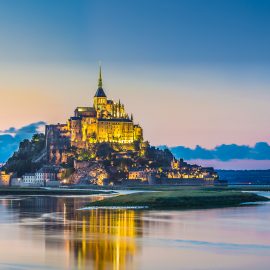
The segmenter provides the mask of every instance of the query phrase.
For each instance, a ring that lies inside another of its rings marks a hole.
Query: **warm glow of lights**
[[[107,210],[94,210],[86,213],[80,211],[78,220],[81,220],[81,224],[73,224],[71,228],[71,233],[78,235],[72,240],[65,240],[71,242],[65,245],[77,255],[77,263],[78,269],[85,269],[90,266],[90,261],[93,264],[91,269],[102,270],[123,270],[127,269],[126,259],[134,256],[137,249],[135,241],[135,237],[137,236],[136,227],[140,224],[136,224],[135,213],[133,210],[117,210],[113,211]],[[91,238],[94,234],[95,238]]]

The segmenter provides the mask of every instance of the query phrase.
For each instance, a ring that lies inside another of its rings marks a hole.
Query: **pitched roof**
[[[106,95],[102,87],[99,87],[96,92],[95,97],[106,97]]]

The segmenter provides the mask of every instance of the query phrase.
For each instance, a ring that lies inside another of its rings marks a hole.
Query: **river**
[[[163,270],[186,269],[194,270],[198,269],[213,270],[235,269],[252,270],[256,269],[265,270],[270,269],[270,203],[264,203],[256,205],[218,209],[183,211],[116,210],[78,210],[88,202],[92,200],[101,200],[103,196],[77,196],[73,197],[51,196],[17,196],[15,197],[0,197],[0,269],[14,270],[67,269],[75,270],[80,269],[111,270],[126,269],[130,270],[143,269]]]

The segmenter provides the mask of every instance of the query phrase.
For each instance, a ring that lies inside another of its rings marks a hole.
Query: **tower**
[[[102,82],[102,73],[101,66],[100,64],[99,71],[98,88],[94,97],[94,107],[97,111],[101,111],[106,109],[107,99],[106,95],[103,89]]]

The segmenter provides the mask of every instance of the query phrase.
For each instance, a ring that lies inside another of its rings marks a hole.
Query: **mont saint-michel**
[[[0,270],[223,270],[270,270],[270,265],[270,75],[270,0],[136,0],[131,1],[123,0],[1,0],[0,5],[0,220]]]
[[[6,184],[25,186],[58,186],[62,184],[89,185],[152,185],[159,184],[180,185],[212,185],[218,182],[218,176],[212,167],[203,167],[186,163],[183,159],[176,159],[168,149],[160,149],[150,145],[143,137],[143,128],[134,121],[133,114],[127,111],[125,105],[118,101],[114,101],[108,98],[103,87],[101,66],[99,70],[98,86],[92,101],[89,99],[89,106],[76,108],[73,115],[64,123],[46,125],[45,134],[35,134],[31,141],[25,140],[21,143],[19,149],[6,163],[1,173],[2,182]]]

